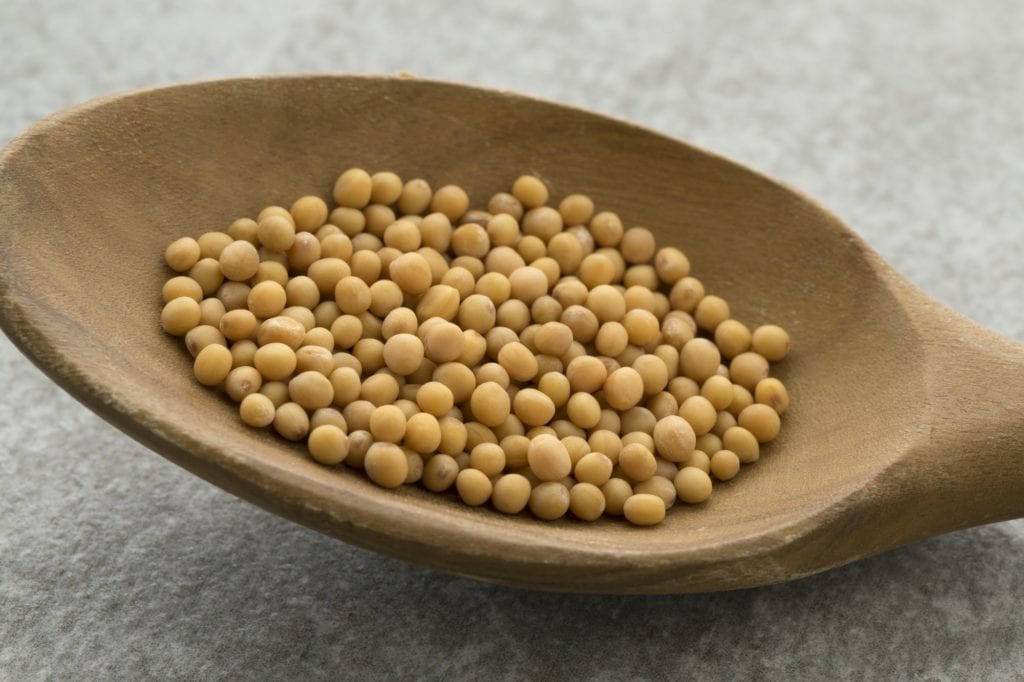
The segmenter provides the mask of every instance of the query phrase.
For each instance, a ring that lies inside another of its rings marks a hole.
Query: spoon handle
[[[921,438],[892,474],[904,476],[916,509],[907,509],[908,514],[919,514],[919,523],[935,523],[937,532],[1024,516],[1024,346],[983,328],[935,302],[923,311],[928,321],[920,326],[923,345],[927,401],[925,427]]]

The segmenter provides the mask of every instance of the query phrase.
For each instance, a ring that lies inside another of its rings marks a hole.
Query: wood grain
[[[209,82],[149,90],[92,101],[46,119],[8,145],[0,160],[0,324],[14,343],[53,380],[107,420],[162,455],[232,493],[330,535],[417,563],[490,581],[542,589],[636,593],[681,592],[737,588],[797,578],[941,532],[1024,515],[1024,349],[939,306],[901,278],[834,216],[793,190],[721,157],[626,123],[512,94],[415,79],[338,76],[293,76]],[[699,507],[674,508],[661,526],[641,530],[616,521],[541,523],[525,516],[509,517],[418,490],[382,491],[353,471],[316,466],[298,448],[240,425],[230,401],[195,384],[181,343],[159,331],[161,252],[172,238],[225,228],[231,220],[312,192],[327,197],[338,172],[353,165],[464,185],[477,206],[524,171],[544,176],[556,197],[579,191],[686,251],[709,291],[728,298],[738,318],[753,325],[771,320],[790,329],[795,351],[778,367],[794,398],[781,436],[757,463]]]

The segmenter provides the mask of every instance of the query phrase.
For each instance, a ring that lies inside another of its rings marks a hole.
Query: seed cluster
[[[554,206],[544,181],[526,174],[489,200],[486,209],[471,209],[468,194],[455,184],[433,190],[426,181],[354,168],[342,173],[333,188],[334,209],[318,196],[303,196],[288,209],[273,205],[220,231],[173,241],[164,256],[174,274],[163,287],[162,326],[167,333],[184,337],[199,384],[220,388],[236,403],[243,423],[256,428],[270,427],[288,441],[305,441],[311,458],[324,465],[347,464],[387,489],[416,483],[433,492],[455,491],[465,504],[516,514],[528,508],[537,518],[622,516],[639,526],[657,525],[676,501],[697,505],[712,496],[713,480],[729,481],[777,435],[790,398],[783,383],[769,374],[769,363],[784,359],[790,346],[786,331],[771,324],[753,329],[733,318],[727,301],[706,291],[681,249],[658,245],[648,228],[629,227],[612,211],[597,211],[590,197],[571,193]]]

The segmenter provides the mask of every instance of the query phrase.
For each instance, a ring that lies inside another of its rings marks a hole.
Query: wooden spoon
[[[0,157],[0,324],[14,343],[59,385],[126,433],[188,470],[256,504],[343,540],[428,566],[504,584],[572,591],[650,593],[720,590],[790,580],[946,531],[1024,515],[1024,349],[942,307],[899,276],[839,220],[808,198],[768,178],[713,154],[620,121],[517,95],[437,82],[396,78],[305,76],[218,81],[155,89],[92,101],[44,120],[11,143]],[[641,530],[619,520],[540,522],[525,515],[510,517],[410,487],[396,491],[379,489],[353,470],[321,468],[293,444],[241,425],[229,400],[196,384],[182,343],[158,327],[163,249],[175,237],[223,229],[234,219],[312,192],[326,197],[337,174],[349,166],[393,170],[405,177],[464,184],[477,206],[524,171],[544,176],[556,197],[577,191],[686,250],[709,291],[728,298],[737,317],[751,325],[775,321],[791,331],[795,349],[778,370],[794,398],[781,435],[760,460],[698,507],[675,506],[660,526]]]

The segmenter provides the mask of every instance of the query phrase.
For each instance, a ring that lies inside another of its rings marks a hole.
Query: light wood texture
[[[44,120],[9,145],[0,160],[0,324],[16,345],[51,378],[110,422],[169,459],[236,495],[330,535],[417,563],[496,582],[546,589],[635,593],[684,592],[737,588],[797,578],[938,533],[1024,515],[1024,349],[924,297],[827,211],[787,187],[720,157],[623,122],[516,95],[415,79],[312,76],[232,80],[156,89],[93,101]],[[746,323],[778,322],[792,333],[794,352],[777,369],[794,399],[781,435],[761,459],[699,507],[675,507],[659,527],[640,530],[620,521],[542,523],[526,516],[509,517],[415,489],[381,490],[351,470],[323,468],[277,437],[243,427],[229,400],[194,383],[184,345],[158,328],[163,249],[173,237],[227,227],[231,220],[311,192],[327,197],[338,172],[354,165],[465,185],[476,206],[525,171],[544,176],[556,197],[579,191],[686,251],[711,292],[725,296]]]

